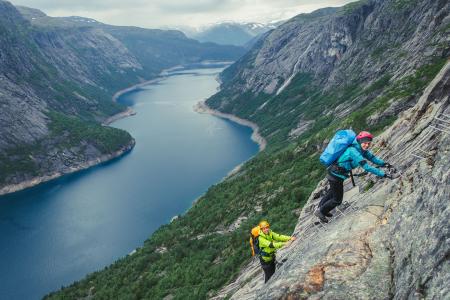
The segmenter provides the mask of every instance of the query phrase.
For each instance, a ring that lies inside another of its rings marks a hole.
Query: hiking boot
[[[318,208],[314,213],[315,216],[319,218],[320,221],[324,223],[328,223],[328,220],[324,214],[322,214],[322,213]]]
[[[334,215],[329,212],[324,214],[322,212],[322,214],[329,218],[330,218]],[[320,210],[320,207],[317,207],[317,210]]]

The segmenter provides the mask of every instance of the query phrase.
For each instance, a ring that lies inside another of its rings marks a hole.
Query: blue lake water
[[[118,100],[132,107],[138,114],[118,121],[111,125],[131,132],[137,143],[132,152],[119,159],[15,194],[0,197],[0,299],[39,299],[46,294],[83,277],[88,273],[101,269],[140,246],[160,225],[170,222],[171,218],[186,211],[195,199],[204,193],[208,187],[219,181],[236,166],[257,153],[259,146],[250,140],[251,129],[213,116],[195,113],[192,108],[194,104],[217,92],[218,82],[214,79],[222,69],[216,68],[177,71],[159,82],[121,96]]]

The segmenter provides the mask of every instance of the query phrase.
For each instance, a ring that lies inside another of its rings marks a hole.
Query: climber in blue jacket
[[[351,170],[358,167],[362,167],[366,171],[374,174],[378,176],[393,179],[393,175],[387,173],[380,169],[371,166],[368,162],[369,161],[378,166],[392,167],[390,164],[386,163],[381,159],[377,157],[368,150],[370,148],[373,137],[373,135],[365,131],[361,131],[356,137],[354,141],[337,160],[337,161],[328,168],[327,178],[330,184],[330,188],[326,195],[321,200],[317,209],[314,214],[323,222],[327,223],[328,221],[327,217],[331,217],[330,211],[342,203],[343,195],[343,181],[348,178],[349,178]]]

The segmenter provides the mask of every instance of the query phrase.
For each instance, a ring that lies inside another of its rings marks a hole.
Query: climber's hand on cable
[[[397,168],[391,164],[386,162],[383,166],[384,167],[388,169],[390,174],[393,174],[398,172]]]
[[[289,247],[296,238],[293,236],[291,236],[290,240],[289,240],[286,242],[285,247]]]
[[[394,166],[387,162],[385,162],[383,166],[383,167],[388,168],[394,168]]]
[[[397,173],[390,173],[386,172],[384,177],[393,180],[391,179],[395,179],[399,177],[401,176]]]

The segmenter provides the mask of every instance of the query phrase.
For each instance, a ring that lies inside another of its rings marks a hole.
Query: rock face
[[[99,125],[105,121],[110,121],[111,115],[128,114],[123,106],[110,100],[118,90],[156,76],[164,69],[178,65],[208,60],[234,60],[243,52],[243,48],[200,43],[185,37],[181,32],[110,26],[88,19],[78,17],[62,18],[51,18],[38,10],[22,7],[18,9],[8,2],[0,0],[0,195],[67,173],[78,170],[128,151],[135,143],[127,132]]]
[[[0,121],[2,128],[0,132],[0,194],[7,193],[57,175],[75,171],[91,164],[103,155],[120,154],[135,143],[127,133],[109,128],[102,130],[100,125],[87,125],[84,127],[104,132],[108,139],[112,140],[120,136],[110,149],[102,149],[102,143],[95,142],[91,136],[80,136],[77,144],[74,134],[73,122],[60,123],[60,129],[65,129],[56,134],[54,115],[71,115],[79,120],[78,125],[84,124],[82,120],[93,122],[104,119],[108,115],[120,112],[124,108],[110,101],[110,89],[138,80],[137,75],[131,76],[132,68],[143,69],[124,46],[111,36],[95,30],[60,30],[56,28],[42,31],[32,27],[12,5],[0,0],[0,29],[2,33],[0,37],[0,83],[1,87],[0,100],[2,107],[0,114]]]
[[[317,124],[348,116],[353,111],[364,108],[368,103],[380,102],[377,112],[390,118],[407,106],[412,106],[418,100],[411,79],[419,70],[447,57],[449,53],[449,42],[450,4],[446,1],[419,0],[415,1],[383,0],[357,1],[340,8],[328,8],[297,16],[276,28],[259,41],[255,47],[222,74],[223,83],[221,92],[209,99],[206,104],[216,109],[258,122],[265,136],[275,135],[274,139],[291,139]],[[371,125],[383,123],[379,119],[374,118]],[[389,98],[392,108],[382,98]],[[280,125],[290,130],[280,131]],[[393,90],[387,93],[389,87]]]
[[[313,225],[314,217],[312,213],[326,187],[326,181],[321,182],[311,195],[299,218],[295,233],[298,239],[291,245],[279,251],[277,260],[283,263],[267,284],[263,285],[262,272],[255,260],[244,269],[236,281],[223,289],[215,298],[248,299],[446,299],[450,296],[450,271],[449,256],[450,210],[447,203],[450,198],[450,132],[447,128],[450,120],[450,64],[448,62],[427,88],[416,105],[402,114],[396,122],[375,141],[375,147],[379,149],[378,154],[401,170],[401,177],[392,181],[372,178],[358,181],[358,188],[347,191],[343,202],[349,204],[338,207],[331,222],[325,226]],[[352,185],[348,182],[347,189]]]

